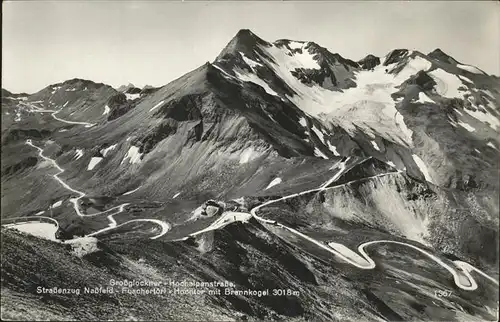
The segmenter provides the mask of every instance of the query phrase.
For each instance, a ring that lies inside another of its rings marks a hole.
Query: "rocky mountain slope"
[[[498,293],[492,285],[498,278],[498,240],[500,132],[500,78],[455,60],[438,49],[428,54],[396,48],[383,57],[371,55],[354,62],[313,42],[285,40],[267,42],[248,30],[240,30],[215,59],[160,88],[123,86],[118,89],[88,80],[74,79],[51,85],[32,95],[2,92],[2,237],[8,246],[2,248],[2,298],[8,318],[37,318],[18,299],[26,293],[39,314],[58,318],[141,319],[201,319],[204,313],[215,319],[255,318],[264,319],[488,319],[496,316]],[[192,297],[141,298],[140,310],[128,295],[103,296],[106,308],[98,311],[92,303],[97,298],[85,299],[85,309],[74,311],[76,303],[70,294],[47,298],[36,295],[36,286],[104,285],[108,279],[125,277],[149,279],[188,278],[200,281],[227,280],[242,288],[271,288],[297,290],[300,294],[259,298],[235,296],[203,296],[195,300],[204,304],[195,308]],[[350,267],[338,253],[339,243],[351,249],[373,240],[391,240],[418,246],[447,261],[466,261],[491,277],[477,276],[477,290],[463,291],[438,264],[405,246],[374,246],[370,250],[378,266],[370,271]],[[18,233],[11,228],[51,227],[53,218],[57,223],[55,236],[36,245],[37,237]],[[69,245],[80,238],[95,238],[98,250],[75,259]],[[31,270],[33,260],[43,260],[44,276],[34,276]],[[433,290],[453,290],[453,299],[436,297]],[[83,266],[60,267],[60,262],[84,262]],[[170,313],[158,307],[161,301],[169,301]],[[334,256],[321,247],[338,247]],[[74,276],[93,276],[76,283]],[[140,256],[148,265],[137,264]],[[17,287],[18,280],[28,281]]]

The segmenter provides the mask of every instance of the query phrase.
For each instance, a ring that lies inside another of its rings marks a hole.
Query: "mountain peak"
[[[240,37],[255,36],[255,35],[251,30],[247,29],[240,29],[237,33],[235,37]]]
[[[216,60],[222,59],[225,56],[229,54],[233,54],[239,51],[244,52],[248,52],[252,51],[255,46],[258,45],[266,46],[270,46],[270,44],[259,37],[252,32],[248,29],[242,29],[238,31],[238,32],[221,52],[217,57]]]
[[[358,65],[359,64],[361,68],[366,69],[372,69],[378,65],[380,64],[380,58],[375,56],[371,54],[370,54],[358,61]]]
[[[120,92],[126,92],[128,89],[136,87],[135,85],[129,82],[128,85],[122,85],[116,89]]]
[[[404,58],[409,55],[409,50],[407,49],[394,49],[387,55],[385,60],[383,64],[385,66],[402,61],[400,60]]]
[[[436,49],[428,54],[429,57],[439,60],[443,62],[450,63],[457,63],[457,61],[453,58],[444,52],[439,48],[436,48]]]

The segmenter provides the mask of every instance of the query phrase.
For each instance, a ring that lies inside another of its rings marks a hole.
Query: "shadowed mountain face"
[[[494,319],[497,313],[498,247],[500,112],[500,79],[456,60],[438,49],[428,54],[397,48],[381,58],[370,54],[356,63],[313,42],[282,39],[274,42],[265,41],[248,30],[240,30],[212,63],[207,63],[160,88],[123,86],[118,89],[79,78],[51,85],[34,94],[14,94],[2,88],[2,238],[2,315],[14,319],[227,319],[385,319],[392,320],[417,319],[449,320]],[[196,281],[201,282],[230,281],[236,289],[281,290],[284,294],[261,296],[217,293],[187,294],[170,293],[135,297],[126,292],[80,297],[71,294],[38,296],[37,287],[108,287],[110,280]],[[458,260],[472,264],[490,277],[473,272],[477,289],[467,290],[465,274],[454,280],[446,266]],[[347,248],[354,250],[361,244],[380,240],[400,243],[373,245],[367,250],[377,267],[362,268],[360,255],[339,256]],[[410,246],[418,247],[442,260],[442,264]],[[437,296],[435,290],[450,291],[450,297]],[[38,261],[41,274],[32,269]]]

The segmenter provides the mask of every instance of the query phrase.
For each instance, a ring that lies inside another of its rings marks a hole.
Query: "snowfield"
[[[463,99],[465,91],[460,91],[459,87],[463,86],[462,81],[458,77],[443,70],[439,68],[429,73],[429,75],[436,81],[437,85],[436,91],[442,96],[448,98],[459,98]]]
[[[474,132],[475,130],[475,128],[466,123],[465,123],[461,121],[459,121],[458,124],[459,125],[466,129],[466,130],[470,132]]]
[[[125,93],[127,101],[128,100],[134,100],[138,98],[140,98],[141,94],[140,93],[134,94]]]
[[[277,96],[279,97],[278,93],[277,93],[273,90],[271,88],[265,81],[261,79],[256,75],[252,73],[248,73],[241,70],[235,69],[233,71],[238,79],[245,82],[251,82],[262,87],[267,93],[271,95]]]
[[[324,158],[325,159],[329,159],[328,156],[327,156],[320,150],[316,147],[314,149],[314,155],[318,157]]]
[[[84,154],[84,153],[83,149],[77,149],[75,152],[75,157],[73,157],[77,160],[81,158]]]
[[[420,103],[424,103],[422,104],[429,103],[436,103],[431,99],[423,92],[419,92],[419,97],[417,101],[415,102]]]
[[[481,70],[476,67],[469,65],[457,64],[457,67],[464,70],[468,71],[475,74],[485,74]]]
[[[61,200],[56,202],[50,207],[52,208],[56,208],[61,206],[62,205],[62,201]]]
[[[458,76],[461,80],[471,84],[473,84],[473,81],[466,77],[461,75],[458,75]]]
[[[250,146],[242,151],[240,155],[239,162],[240,164],[244,164],[249,162],[261,156],[261,153],[257,151],[252,147]]]
[[[328,147],[330,150],[335,156],[340,156],[340,155],[337,150],[337,147],[332,145],[328,140],[327,142]]]
[[[312,130],[318,137],[319,138],[321,142],[325,143],[325,141],[324,134],[318,129],[313,125]]]
[[[103,157],[106,157],[109,152],[113,150],[117,147],[117,144],[113,144],[115,145],[112,145],[107,148],[101,150],[101,155],[102,153]]]
[[[134,146],[131,146],[128,151],[126,156],[124,158],[121,163],[122,164],[128,159],[130,164],[133,164],[140,163],[142,155],[142,153],[139,153],[139,148]]]
[[[434,183],[434,182],[425,163],[424,162],[418,155],[414,154],[412,156],[416,164],[421,172],[424,176],[426,181],[431,182],[429,183]]]
[[[89,163],[87,169],[89,171],[94,169],[97,164],[101,162],[103,158],[101,157],[92,157],[92,158]]]
[[[121,195],[129,195],[139,190],[141,188],[139,187],[136,188],[130,191],[124,193]]]
[[[282,181],[282,179],[280,178],[276,178],[272,180],[264,190],[266,190],[272,187],[281,183]]]
[[[498,149],[492,142],[488,142],[486,145],[496,150],[498,150]]]
[[[472,111],[468,109],[464,109],[465,112],[474,118],[480,121],[480,122],[488,124],[488,126],[492,128],[493,130],[498,131],[500,130],[500,120],[492,114],[486,111],[486,112],[479,111],[478,106],[474,106],[475,109],[476,107],[476,111]]]
[[[395,66],[376,66],[373,71],[362,71],[354,73],[357,86],[338,92],[328,90],[320,86],[308,86],[302,83],[290,73],[296,68],[302,68],[311,67],[294,55],[289,57],[285,50],[276,47],[268,48],[260,47],[278,62],[276,64],[268,63],[280,77],[297,93],[292,97],[288,97],[298,107],[308,114],[333,121],[351,133],[356,130],[356,126],[367,128],[372,125],[377,125],[371,127],[383,129],[381,135],[392,141],[391,137],[398,138],[407,144],[411,144],[412,131],[408,129],[401,115],[397,112],[394,101],[391,95],[400,89],[396,87],[420,70],[428,70],[431,66],[430,62],[418,56],[410,60],[407,64],[397,75],[389,74],[384,70],[393,68]]]
[[[239,52],[241,56],[245,63],[253,69],[254,68],[258,66],[263,66],[263,65],[247,57],[244,53],[240,52]]]
[[[156,109],[161,106],[164,102],[164,100],[163,100],[159,102],[154,106],[150,109],[150,112],[154,111]]]

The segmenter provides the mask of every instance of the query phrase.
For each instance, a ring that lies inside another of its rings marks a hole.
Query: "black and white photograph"
[[[13,0],[2,2],[1,151],[1,320],[11,321],[499,321],[500,105],[500,1],[243,1],[173,0],[169,1]]]

